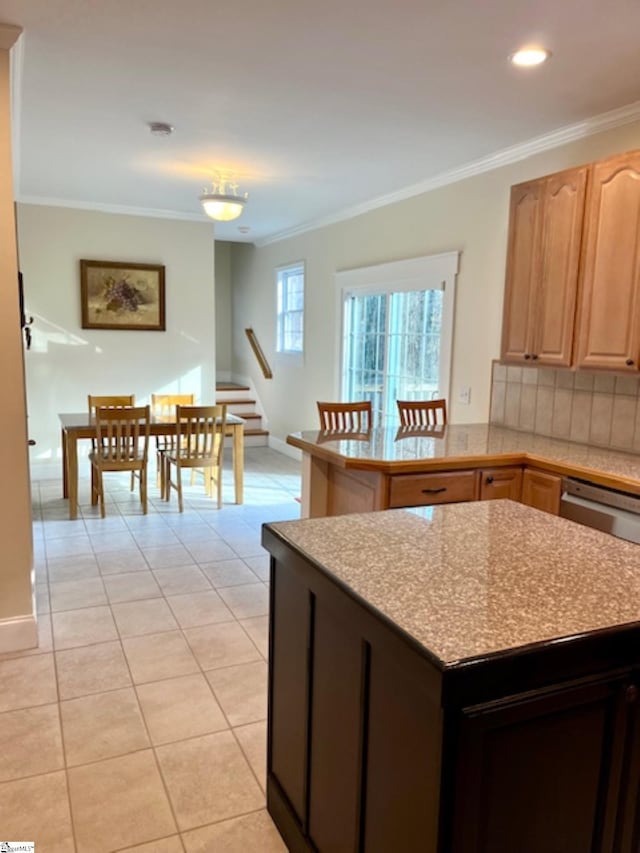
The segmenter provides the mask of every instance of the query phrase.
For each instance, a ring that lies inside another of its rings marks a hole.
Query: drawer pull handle
[[[485,483],[489,485],[493,483],[494,481],[494,477],[492,476],[487,476],[485,482]]]
[[[437,488],[426,488],[422,490],[423,495],[424,494],[435,494],[442,493],[447,491],[447,487],[441,487]]]
[[[628,704],[632,704],[635,703],[638,697],[638,689],[635,685],[631,685],[626,688],[625,694],[625,699]]]
[[[634,360],[630,358],[625,361],[627,366],[633,366],[634,364]]]

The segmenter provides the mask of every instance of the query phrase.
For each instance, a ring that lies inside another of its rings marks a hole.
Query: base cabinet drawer
[[[456,502],[471,501],[477,499],[477,471],[461,471],[459,472],[424,474],[411,474],[395,476],[391,478],[389,504],[390,508],[395,508]]]

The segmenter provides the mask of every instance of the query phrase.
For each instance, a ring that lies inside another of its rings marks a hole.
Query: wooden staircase
[[[226,403],[228,412],[242,418],[245,422],[244,434],[245,438],[245,446],[267,446],[269,433],[263,427],[261,414],[256,411],[256,400],[251,397],[251,390],[248,386],[230,382],[216,382],[216,403]]]

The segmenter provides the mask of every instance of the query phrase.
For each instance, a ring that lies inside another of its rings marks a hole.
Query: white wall
[[[518,162],[306,234],[260,248],[235,244],[232,251],[234,374],[252,378],[269,420],[270,431],[281,440],[290,432],[317,426],[316,399],[338,399],[339,315],[334,279],[335,271],[451,250],[461,250],[457,292],[451,394],[449,409],[451,422],[466,423],[488,421],[491,359],[499,356],[510,185],[640,146],[640,122],[568,144]],[[306,263],[305,363],[302,367],[278,363],[275,357],[275,266],[303,259]],[[274,370],[274,380],[264,380],[257,369],[243,334],[244,326],[252,326]],[[472,389],[470,406],[457,403],[457,392],[466,385]]]
[[[216,376],[222,380],[230,380],[232,375],[232,305],[231,272],[231,243],[224,241],[216,241],[215,248],[215,291],[216,339]]]
[[[214,403],[215,375],[214,239],[212,225],[33,205],[18,205],[18,238],[20,267],[23,273],[27,313],[34,315],[32,350],[26,354],[26,376],[30,436],[37,441],[31,459],[59,458],[60,452],[58,412],[85,412],[88,394],[136,394],[136,402],[146,403],[151,393],[194,393],[199,402]],[[112,260],[166,265],[166,332],[91,330],[81,329],[79,259]]]
[[[11,157],[9,87],[9,48],[15,36],[0,24],[0,364],[2,368],[3,400],[1,420],[0,463],[4,482],[0,494],[0,653],[34,646],[38,640],[33,605],[31,570],[33,563],[30,487],[28,461],[26,415],[22,351],[22,337],[20,327]]]

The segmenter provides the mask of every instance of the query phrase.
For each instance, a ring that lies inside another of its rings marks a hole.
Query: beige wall
[[[3,401],[1,421],[0,462],[3,478],[3,487],[0,491],[0,652],[35,644],[36,634],[33,613],[31,572],[33,561],[30,494],[21,330],[20,331],[11,156],[9,85],[9,52],[0,48],[0,363],[2,367]]]
[[[58,412],[77,412],[86,410],[87,394],[135,393],[137,402],[147,402],[151,393],[194,393],[200,403],[214,402],[215,368],[214,243],[212,225],[32,205],[18,205],[18,234],[20,265],[23,272],[27,311],[34,316],[32,349],[26,356],[26,370],[30,434],[38,442],[31,457],[40,460],[60,457]],[[165,264],[166,270],[166,332],[138,331],[86,330],[81,328],[79,264],[80,258]]]
[[[309,233],[260,248],[237,245],[233,247],[232,264],[234,333],[234,374],[253,378],[269,419],[270,431],[281,440],[291,431],[316,427],[315,400],[339,398],[339,304],[333,276],[340,270],[451,250],[461,250],[457,291],[451,393],[449,409],[453,423],[488,421],[491,360],[499,355],[508,216],[509,189],[512,184],[640,146],[640,123],[636,123],[592,136],[489,172]],[[275,358],[275,296],[274,267],[300,259],[306,262],[305,366],[278,364]],[[241,330],[252,325],[275,372],[273,381],[260,377]],[[471,406],[457,403],[458,391],[465,386],[471,386]]]
[[[215,248],[215,306],[216,324],[215,329],[216,371],[217,377],[223,380],[231,378],[232,370],[232,317],[231,262],[231,243],[223,241],[216,241]]]

